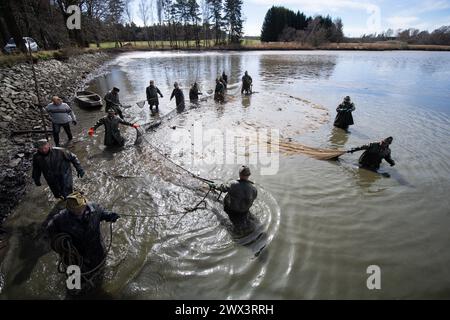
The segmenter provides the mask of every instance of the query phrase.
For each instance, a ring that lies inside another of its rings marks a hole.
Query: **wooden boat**
[[[76,91],[75,99],[80,107],[85,108],[98,108],[102,107],[102,101],[101,97],[97,94],[93,92],[87,91],[78,91],[77,93]]]

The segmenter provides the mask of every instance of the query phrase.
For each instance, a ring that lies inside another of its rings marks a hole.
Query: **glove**
[[[131,126],[134,128],[139,128],[140,126],[140,125],[136,123]]]
[[[41,186],[41,182],[39,180],[35,180],[35,185],[37,186]]]
[[[77,174],[78,177],[81,178],[85,175],[85,174],[84,170],[80,170]]]
[[[72,123],[73,125],[77,125],[77,121],[72,121]]]
[[[91,127],[88,132],[89,136],[93,137],[92,136],[94,135],[95,129],[92,127]]]
[[[214,189],[218,188],[217,187],[215,183],[208,183],[210,182],[207,183],[210,188]]]
[[[109,221],[114,223],[115,222],[116,222],[119,217],[120,219],[120,215],[116,213],[114,213],[114,212],[110,214]]]
[[[390,164],[391,168],[393,166],[395,166],[395,162],[393,160],[392,163]]]

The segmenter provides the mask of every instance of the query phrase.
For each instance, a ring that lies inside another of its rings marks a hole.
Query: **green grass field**
[[[168,41],[123,41],[122,44],[131,43],[132,47],[139,48],[170,48],[170,42]],[[256,45],[260,44],[260,40],[252,39],[243,39],[241,43],[244,46],[249,46]],[[115,48],[116,42],[103,42],[99,44],[101,49],[108,49]],[[185,41],[179,41],[178,44],[180,48],[190,47],[194,48],[196,44],[194,40],[190,40],[187,46]],[[91,43],[88,48],[97,48],[96,43]],[[201,47],[205,47],[205,43],[201,39],[200,44]],[[209,47],[214,47],[212,39],[209,43]]]

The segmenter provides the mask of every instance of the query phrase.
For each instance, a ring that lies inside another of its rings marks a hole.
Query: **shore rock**
[[[30,130],[42,127],[40,107],[47,105],[53,95],[57,95],[70,102],[76,90],[83,86],[90,77],[85,77],[102,65],[112,55],[102,52],[74,56],[65,62],[54,60],[40,61],[34,66],[39,87],[40,100],[35,90],[32,67],[29,63],[18,64],[8,68],[0,68],[0,226],[4,219],[25,194],[27,184],[30,180],[32,155],[34,151],[33,142],[44,137],[44,134],[26,134],[18,136],[11,136],[11,130]],[[46,115],[46,126],[50,129],[50,121]]]

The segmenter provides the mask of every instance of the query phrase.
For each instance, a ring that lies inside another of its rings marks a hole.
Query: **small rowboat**
[[[80,107],[87,108],[97,108],[102,107],[102,101],[101,97],[97,94],[93,92],[87,91],[78,91],[77,93],[76,91],[75,99]]]

